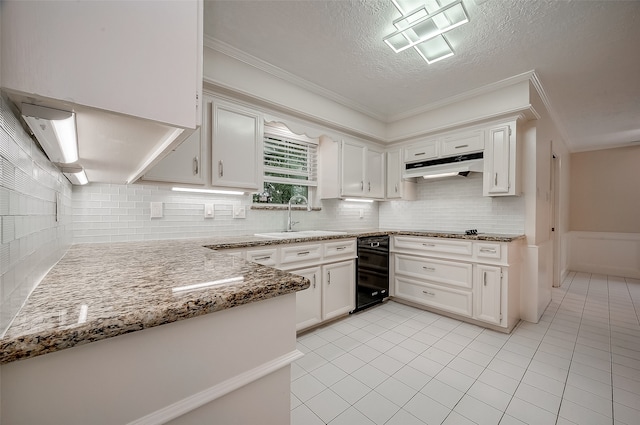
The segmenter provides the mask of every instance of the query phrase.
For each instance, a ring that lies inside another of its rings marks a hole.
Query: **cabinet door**
[[[202,163],[203,155],[203,146],[201,134],[201,128],[198,128],[174,150],[171,152],[143,176],[143,180],[159,181],[177,183],[200,184],[204,184],[204,176]]]
[[[439,150],[438,148],[440,141],[436,139],[419,142],[419,143],[409,146],[404,150],[404,162],[406,163],[420,161],[428,159],[437,158],[439,154]]]
[[[262,169],[263,118],[259,112],[224,101],[214,100],[212,108],[212,185],[216,186],[252,190],[262,190]]]
[[[321,293],[321,266],[307,268],[293,271],[291,273],[307,278],[310,282],[309,288],[296,292],[296,330],[301,330],[317,324],[322,321],[322,315],[321,304],[322,300]]]
[[[366,165],[366,179],[365,196],[373,198],[384,198],[385,180],[385,174],[384,153],[367,147],[366,158],[367,158]]]
[[[397,199],[401,198],[401,186],[400,188],[402,170],[401,163],[401,155],[400,150],[396,150],[387,152],[386,165],[386,199]]]
[[[442,142],[441,156],[451,156],[465,153],[482,151],[485,147],[484,134],[484,130],[474,130],[476,131],[458,133],[445,137]]]
[[[502,319],[502,271],[500,267],[484,265],[476,265],[476,272],[474,289],[475,307],[476,319],[495,324],[500,324]]]
[[[365,192],[365,157],[366,150],[365,146],[344,141],[342,147],[342,159],[341,163],[342,171],[342,196],[363,196]]]
[[[488,129],[488,140],[486,146],[484,160],[484,177],[483,187],[485,196],[496,196],[515,195],[515,185],[512,184],[511,179],[514,175],[512,167],[515,167],[515,156],[512,162],[511,147],[511,132],[509,124],[504,126],[496,127]]]
[[[351,260],[323,266],[323,291],[322,295],[323,315],[323,320],[327,320],[349,312],[355,308],[355,269],[354,260]]]

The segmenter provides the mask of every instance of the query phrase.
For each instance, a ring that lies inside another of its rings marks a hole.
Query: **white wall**
[[[133,241],[240,235],[250,235],[261,232],[283,231],[287,228],[287,210],[251,210],[252,196],[230,196],[173,192],[169,187],[149,184],[137,185],[88,184],[87,186],[73,186],[73,243]],[[378,228],[378,203],[369,204],[348,202],[336,200],[323,200],[319,205],[322,211],[293,210],[292,215],[293,219],[300,222],[294,229],[301,230],[321,229],[348,230]],[[150,202],[163,202],[164,217],[150,219]],[[234,206],[244,205],[246,209],[246,219],[233,219],[232,214]],[[204,219],[204,203],[214,204],[215,218]],[[360,209],[365,217],[360,219]]]
[[[391,201],[380,203],[380,229],[411,229],[461,231],[468,229],[477,229],[481,233],[524,234],[524,209],[525,205],[523,197],[483,197],[482,174],[472,173],[467,177],[455,177],[433,180],[419,179],[416,188],[416,201]]]
[[[5,331],[10,322],[31,292],[50,268],[61,258],[71,244],[71,186],[67,179],[54,167],[22,128],[7,99],[3,97],[0,103],[0,224],[1,231],[0,250],[0,335]],[[60,222],[56,221],[56,194],[60,194]]]

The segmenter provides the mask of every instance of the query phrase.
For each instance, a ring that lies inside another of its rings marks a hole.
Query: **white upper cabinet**
[[[262,163],[263,141],[263,117],[260,112],[225,100],[215,98],[211,100],[212,125],[211,130],[212,164],[212,186],[248,190],[262,190],[263,182]]]
[[[201,128],[197,128],[190,136],[158,163],[148,172],[141,178],[144,180],[176,183],[199,184],[205,184],[205,177],[203,160],[206,159],[204,152],[203,138],[201,134]]]
[[[484,148],[484,130],[475,130],[472,131],[457,133],[444,137],[442,141],[441,156],[445,157],[449,156],[453,156],[465,153],[476,152],[481,152]]]
[[[385,170],[384,153],[383,151],[374,149],[369,147],[366,154],[365,181],[366,181],[365,194],[366,197],[379,198],[384,198],[385,190]]]
[[[484,165],[483,188],[484,196],[510,196],[519,195],[520,191],[518,186],[517,171],[516,123],[512,122],[507,124],[493,126],[487,129],[487,138],[484,155]]]
[[[1,86],[9,91],[39,98],[47,98],[137,117],[180,127],[195,129],[201,122],[200,103],[202,87],[202,1],[141,2],[81,1],[11,1],[2,3],[2,59]]]
[[[433,139],[431,140],[426,140],[417,142],[411,145],[404,149],[404,162],[407,163],[430,159],[437,158],[439,155],[439,151],[440,141],[437,139]]]
[[[363,196],[365,192],[365,174],[366,148],[364,145],[356,144],[345,140],[342,144],[342,158],[341,162],[342,180],[342,196]]]
[[[339,150],[332,140],[324,140],[321,144],[319,154],[320,159],[321,198],[357,197],[372,198],[380,199],[384,198],[385,182],[385,168],[384,153],[383,149],[377,149],[355,141],[343,141],[339,143]]]
[[[386,152],[386,199],[396,199],[415,200],[416,194],[415,188],[416,182],[403,179],[402,176],[404,165],[402,158],[401,148]]]

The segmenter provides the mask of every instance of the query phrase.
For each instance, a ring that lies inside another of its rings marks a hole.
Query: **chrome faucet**
[[[311,211],[311,207],[306,197],[302,195],[294,195],[289,199],[288,206],[288,215],[287,230],[285,231],[289,232],[293,231],[293,226],[298,223],[300,222],[296,221],[294,221],[293,222],[291,213],[292,211],[292,200],[297,199],[304,201],[305,204],[306,202],[307,207],[307,211]]]

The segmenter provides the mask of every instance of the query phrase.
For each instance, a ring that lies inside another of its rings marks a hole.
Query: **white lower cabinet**
[[[305,277],[310,280],[310,287],[302,291],[296,292],[296,330],[304,329],[318,324],[322,322],[322,289],[321,278],[322,274],[320,266],[291,271],[291,273]]]
[[[480,264],[475,266],[475,280],[476,284],[475,293],[475,317],[479,320],[497,324],[500,324],[502,320],[502,279],[503,275],[501,267]]]
[[[263,246],[254,248],[221,250],[221,252],[240,257],[250,261],[277,268],[309,279],[311,287],[296,293],[296,330],[300,331],[348,313],[355,308],[355,260],[357,253],[355,238],[313,242]]]
[[[355,265],[353,260],[350,260],[323,266],[323,285],[322,292],[323,320],[328,320],[347,313],[355,308]]]
[[[463,320],[468,320],[478,324],[486,324],[501,330],[511,331],[519,320],[519,242],[499,242],[458,240],[405,236],[393,236],[391,245],[392,261],[391,279],[394,299],[403,300],[445,313],[451,313]]]

